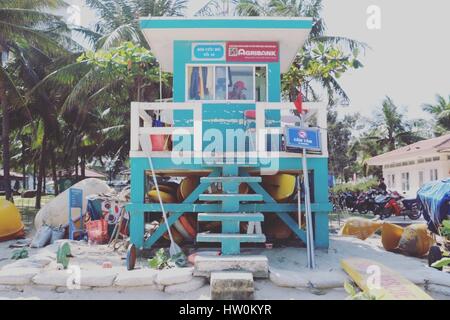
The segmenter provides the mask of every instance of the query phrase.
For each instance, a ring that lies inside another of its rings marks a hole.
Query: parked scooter
[[[391,194],[377,196],[375,199],[375,203],[376,207],[374,211],[374,215],[379,215],[381,219],[389,218],[391,215],[400,216],[408,216],[412,220],[417,220],[421,215],[416,199],[406,199],[396,192],[389,193]]]
[[[374,189],[369,190],[369,191],[361,193],[358,197],[356,201],[355,208],[355,210],[362,214],[365,214],[371,211],[374,212],[376,208],[375,198],[378,194],[379,196],[379,191]]]

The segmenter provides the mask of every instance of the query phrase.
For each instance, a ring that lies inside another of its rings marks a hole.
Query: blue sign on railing
[[[71,188],[69,190],[70,208],[82,208],[83,202],[83,195],[82,197],[83,192],[81,189]]]
[[[225,43],[192,43],[192,60],[225,60]]]
[[[317,151],[321,151],[321,144],[320,133],[319,128],[313,128],[291,127],[286,127],[285,131],[286,147],[293,149],[303,149]]]

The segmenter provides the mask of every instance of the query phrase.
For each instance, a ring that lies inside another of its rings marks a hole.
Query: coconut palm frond
[[[339,36],[320,36],[312,39],[312,41],[319,43],[327,44],[332,45],[337,45],[346,47],[351,51],[360,49],[367,50],[365,49],[370,49],[369,45],[365,43],[345,37]]]
[[[130,41],[134,43],[140,43],[141,37],[139,32],[134,24],[127,24],[121,26],[117,28],[109,34],[102,38],[98,42],[98,46],[103,49],[107,50],[115,46],[116,46],[125,41]]]

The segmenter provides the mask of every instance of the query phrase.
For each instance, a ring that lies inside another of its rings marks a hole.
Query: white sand
[[[397,271],[415,283],[424,286],[440,285],[444,288],[450,288],[450,274],[438,271],[427,266],[426,260],[409,257],[398,254],[387,252],[382,248],[379,237],[375,236],[365,241],[352,238],[346,238],[333,235],[331,239],[329,250],[316,250],[316,259],[319,268],[313,273],[306,268],[306,252],[304,248],[294,248],[290,247],[267,250],[244,250],[244,253],[263,254],[268,256],[271,269],[282,273],[287,272],[298,274],[308,282],[328,288],[327,284],[331,285],[332,289],[311,289],[306,286],[299,288],[291,288],[279,287],[269,280],[255,280],[255,299],[345,299],[347,295],[341,286],[335,284],[346,277],[339,264],[341,259],[352,257],[358,257],[371,259],[381,263]],[[209,285],[187,293],[177,293],[171,294],[160,291],[154,288],[99,288],[84,290],[64,290],[60,293],[56,292],[54,288],[45,288],[30,286],[13,290],[9,287],[0,285],[0,298],[19,299],[147,299],[151,300],[160,299],[209,299]],[[102,246],[89,247],[90,254],[78,254],[77,261],[83,264],[83,268],[97,267],[100,262],[109,258],[115,266],[124,265],[124,261],[120,259],[117,254],[111,253]],[[0,266],[11,263],[10,257],[13,250],[7,246],[15,241],[0,243]],[[450,297],[433,291],[428,293],[436,299],[450,299]],[[48,248],[39,250],[34,249],[30,250],[30,256],[42,251]],[[89,258],[94,255],[95,259]]]

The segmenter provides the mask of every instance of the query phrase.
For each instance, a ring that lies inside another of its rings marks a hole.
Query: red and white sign
[[[227,42],[226,49],[226,61],[229,62],[279,62],[279,47],[277,42]]]

